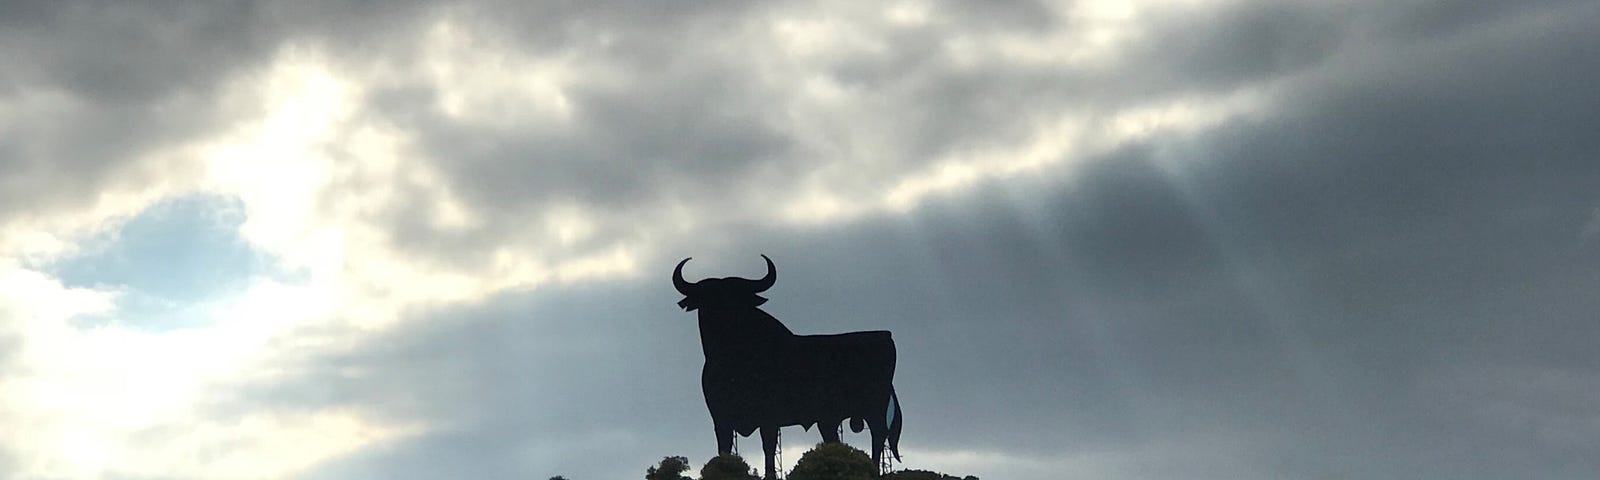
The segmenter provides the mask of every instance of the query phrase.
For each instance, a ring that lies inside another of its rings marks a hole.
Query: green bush
[[[725,454],[713,458],[704,465],[700,471],[701,480],[756,480],[760,478],[755,471],[747,462],[737,455]]]
[[[788,476],[788,480],[873,480],[877,477],[878,469],[869,455],[862,451],[843,443],[824,443],[805,453],[798,461]]]
[[[647,468],[646,480],[693,480],[688,477],[681,474],[690,469],[686,457],[678,456],[669,456],[663,458],[658,466]]]

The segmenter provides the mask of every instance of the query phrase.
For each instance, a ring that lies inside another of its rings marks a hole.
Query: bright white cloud
[[[424,73],[430,84],[439,88],[437,107],[453,120],[471,123],[479,128],[515,129],[532,124],[559,124],[570,120],[573,106],[565,91],[567,85],[580,80],[595,81],[600,79],[581,77],[572,67],[571,54],[551,58],[538,58],[520,54],[516,46],[491,38],[456,20],[441,19],[430,28],[420,43]],[[402,76],[412,72],[393,72]]]
[[[67,288],[43,274],[12,266],[0,270],[0,334],[20,337],[20,347],[4,367],[6,390],[0,397],[0,420],[15,427],[0,433],[0,442],[21,460],[10,474],[20,478],[99,478],[109,475],[159,476],[173,478],[215,478],[278,477],[344,451],[384,441],[415,430],[412,426],[376,425],[362,419],[357,412],[258,412],[239,418],[215,410],[230,385],[260,372],[264,343],[289,320],[312,317],[285,309],[304,308],[305,295],[269,298],[282,287],[260,286],[229,310],[216,313],[221,323],[193,329],[148,332],[113,324],[80,329],[72,320],[85,315],[115,315],[114,292]],[[264,308],[290,314],[278,318]]]

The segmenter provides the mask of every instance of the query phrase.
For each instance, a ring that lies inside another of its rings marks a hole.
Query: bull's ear
[[[759,306],[763,304],[769,300],[759,295],[752,295],[753,299],[752,306]]]
[[[700,307],[699,301],[691,297],[686,297],[676,304],[686,311],[694,311]]]

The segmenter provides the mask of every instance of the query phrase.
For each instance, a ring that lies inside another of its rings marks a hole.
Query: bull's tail
[[[887,437],[889,449],[894,454],[896,462],[902,462],[900,453],[898,449],[898,443],[901,434],[903,415],[896,395],[891,386],[891,394],[889,398],[888,413],[888,422],[889,427]]]

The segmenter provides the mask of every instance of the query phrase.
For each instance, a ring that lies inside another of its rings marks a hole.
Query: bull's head
[[[697,282],[687,282],[682,275],[682,268],[691,258],[686,258],[676,266],[673,276],[673,283],[677,291],[686,296],[677,304],[688,312],[704,307],[721,307],[748,308],[761,305],[767,300],[757,294],[766,290],[774,285],[776,278],[775,267],[770,259],[762,254],[767,266],[767,273],[762,279],[754,280],[734,277],[705,279]]]

